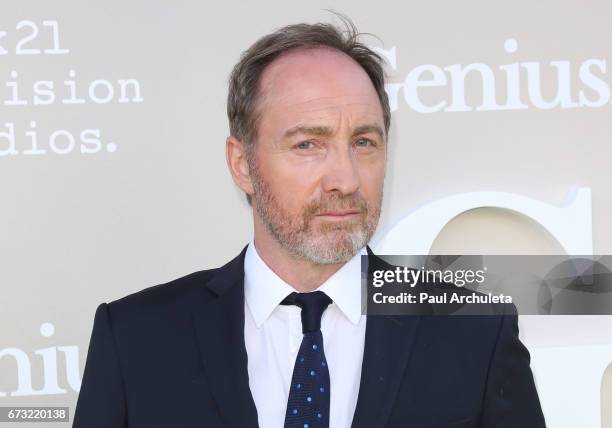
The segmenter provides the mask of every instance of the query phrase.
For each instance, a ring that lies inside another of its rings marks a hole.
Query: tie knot
[[[323,291],[316,291],[308,293],[299,293],[293,292],[286,297],[281,303],[283,305],[298,305],[301,309],[302,330],[304,334],[306,333],[320,330],[321,322],[321,317],[327,306],[333,302]]]

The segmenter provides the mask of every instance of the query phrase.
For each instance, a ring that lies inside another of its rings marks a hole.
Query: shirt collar
[[[286,296],[293,292],[298,292],[293,287],[284,281],[270,269],[258,254],[253,241],[248,246],[244,261],[244,279],[245,299],[257,326],[259,328]],[[368,255],[365,246],[317,289],[324,292],[329,296],[342,312],[353,324],[357,324],[361,316],[361,255]]]

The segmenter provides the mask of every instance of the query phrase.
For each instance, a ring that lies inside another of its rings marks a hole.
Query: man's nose
[[[331,149],[326,158],[325,165],[325,170],[322,182],[324,192],[338,191],[347,195],[356,192],[359,188],[359,172],[357,159],[350,148]]]

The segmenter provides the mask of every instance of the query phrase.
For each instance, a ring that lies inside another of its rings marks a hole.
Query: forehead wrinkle
[[[308,109],[305,109],[299,111],[302,113],[306,113],[315,112],[323,110],[343,110],[343,107],[354,106],[365,105],[369,105],[366,103],[346,103],[346,104],[330,106],[322,106],[314,107],[314,106]]]
[[[310,104],[318,102],[323,102],[323,103],[336,100],[347,100],[343,102],[335,105],[341,106],[358,105],[372,105],[371,101],[367,100],[368,96],[366,94],[362,95],[348,95],[326,96],[314,96],[304,100],[301,100],[290,103],[283,107],[292,106],[298,106],[304,104]],[[279,101],[284,101],[288,99],[291,99],[293,94],[289,93],[285,93],[279,97]],[[351,99],[356,99],[352,102]]]
[[[304,114],[315,113],[325,111],[338,111],[345,112],[345,109],[351,107],[365,107],[364,111],[356,112],[349,112],[358,115],[363,115],[361,114],[378,116],[378,112],[375,106],[368,102],[352,102],[348,101],[344,103],[329,105],[312,105],[312,100],[297,102],[287,105],[276,105],[268,107],[268,111],[282,111],[284,116],[292,114]],[[287,111],[290,109],[294,109],[291,111]]]
[[[332,110],[341,112],[339,116],[330,117],[325,115],[319,115],[311,117],[300,117],[294,125],[288,129],[300,127],[317,127],[322,128],[324,127],[335,128],[339,127],[341,122],[352,123],[364,123],[364,125],[358,125],[353,129],[363,129],[367,128],[373,130],[373,128],[378,128],[382,129],[382,125],[379,121],[378,115],[372,111],[359,112],[352,118],[345,111],[343,107],[357,104],[347,104],[331,107],[315,107],[308,109],[303,109],[298,112],[301,115],[315,113]],[[336,123],[332,126],[326,125],[331,122]]]

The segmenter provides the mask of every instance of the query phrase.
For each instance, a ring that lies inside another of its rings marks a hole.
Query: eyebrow
[[[284,133],[283,138],[289,138],[297,134],[302,134],[320,136],[330,136],[333,132],[332,128],[324,126],[309,126],[299,125],[289,129]],[[372,132],[376,134],[384,141],[385,139],[383,130],[378,124],[367,124],[366,125],[362,125],[354,129],[352,136],[354,137],[360,135]]]
[[[373,124],[366,124],[368,125],[363,125],[356,128],[353,133],[353,136],[355,136],[368,133],[373,133],[377,134],[380,138],[381,140],[385,141],[385,135],[382,129],[379,125]]]

